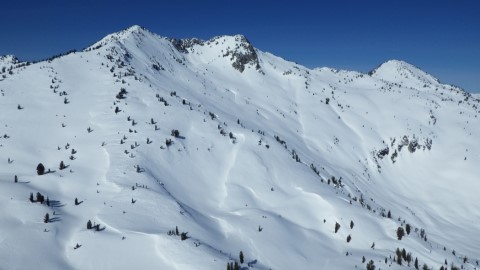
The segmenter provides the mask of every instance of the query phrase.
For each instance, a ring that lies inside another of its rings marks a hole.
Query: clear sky
[[[149,0],[128,1],[124,0],[11,0],[2,2],[0,6],[0,55],[13,54],[23,61],[38,60],[73,49],[82,49],[110,33],[118,31],[135,24],[140,25],[162,36],[181,38],[195,37],[205,39],[224,34],[243,34],[259,49],[312,68],[322,66],[367,72],[388,59],[403,60],[415,65],[438,78],[443,82],[459,86],[470,92],[480,92],[480,1],[450,0],[358,0],[328,1],[244,0],[240,1],[222,0]]]

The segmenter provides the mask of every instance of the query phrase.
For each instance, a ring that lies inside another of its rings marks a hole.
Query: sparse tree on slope
[[[36,171],[37,169],[37,174],[39,175],[43,175],[45,172],[45,168],[43,164],[41,163],[40,162],[37,166]]]
[[[239,256],[240,264],[243,264],[244,262],[244,256],[242,251],[241,250]]]
[[[338,222],[336,222],[335,227],[335,233],[337,233],[341,226],[340,225]]]
[[[401,240],[402,238],[405,234],[403,227],[398,227],[397,232],[397,236],[398,240]]]

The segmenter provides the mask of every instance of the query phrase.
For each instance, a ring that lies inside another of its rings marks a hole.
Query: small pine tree
[[[373,260],[370,260],[367,264],[366,269],[369,270],[375,270],[375,266]]]
[[[366,263],[364,262],[366,261],[365,256],[362,256],[362,263]]]
[[[405,234],[403,227],[399,226],[401,227],[398,227],[397,232],[397,236],[398,240],[401,240],[402,238]]]
[[[49,215],[50,214],[46,213],[44,219],[44,223],[48,223],[50,219],[49,220]]]
[[[60,171],[61,170],[65,169],[65,165],[63,161],[61,161],[59,167]]]
[[[50,206],[50,201],[48,196],[47,195],[46,204],[48,206]]]
[[[406,226],[405,230],[406,230],[407,235],[409,235],[411,230],[411,228],[410,224],[407,223]]]
[[[234,264],[234,268],[232,269],[236,270],[240,270],[240,266],[239,266],[238,262],[235,261]]]
[[[354,225],[353,219],[350,223],[350,228],[353,229]]]
[[[30,202],[32,202],[33,204],[34,200],[33,193],[30,193],[30,197],[29,198]]]
[[[174,129],[173,131],[172,129],[171,136],[172,136],[176,138],[180,136],[180,132],[178,130]]]
[[[390,218],[391,218],[391,214],[390,209],[387,214],[387,217]]]
[[[42,205],[44,201],[44,197],[41,193],[37,192],[36,197],[36,201],[41,203]]]
[[[179,233],[178,226],[176,226],[175,231],[175,233],[178,237]]]
[[[77,205],[80,203],[78,203],[78,199],[76,197],[74,202],[76,206]]]
[[[422,268],[424,270],[429,270],[428,265],[426,264],[424,264]]]
[[[340,225],[338,222],[336,222],[335,227],[335,233],[337,233],[341,226]]]
[[[89,219],[87,223],[87,228],[88,230],[92,229],[92,223]]]
[[[43,175],[45,172],[45,168],[43,164],[41,163],[40,162],[37,166],[36,171],[37,169],[37,174],[39,175]]]
[[[244,256],[242,251],[241,250],[239,256],[240,264],[243,264],[244,262]]]
[[[418,261],[418,258],[415,258],[414,265],[415,269],[419,270],[417,269],[419,269]]]
[[[14,177],[14,182],[17,183],[18,183],[18,178],[16,174]]]
[[[347,243],[349,243],[350,242],[352,238],[351,239],[351,235],[348,235],[346,241],[347,239]]]

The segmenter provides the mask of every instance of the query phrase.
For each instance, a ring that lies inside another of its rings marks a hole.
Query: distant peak
[[[103,38],[89,47],[85,49],[85,51],[94,50],[99,48],[111,42],[119,41],[129,37],[133,35],[140,35],[153,34],[149,30],[144,27],[138,25],[134,25],[125,29],[108,35]]]
[[[439,83],[438,79],[412,64],[406,62],[401,60],[393,59],[385,62],[367,74],[372,75],[370,76],[394,82],[401,82],[405,79],[416,79],[423,83]]]
[[[0,64],[5,65],[13,64],[17,64],[19,61],[16,56],[12,55],[2,55],[4,56],[0,56]]]
[[[0,56],[0,60],[6,61],[10,61],[15,60],[17,59],[15,55],[14,55],[6,54],[8,55],[4,55]]]
[[[146,28],[138,25],[133,25],[124,30],[125,31],[129,32],[138,31],[143,31],[147,30]]]
[[[238,34],[233,36],[221,36],[210,39],[207,43],[212,43],[217,44],[220,42],[222,46],[226,46],[223,56],[228,57],[233,61],[232,66],[239,71],[243,72],[247,66],[251,66],[256,69],[260,71],[260,65],[256,51],[256,50],[247,38],[243,35]]]

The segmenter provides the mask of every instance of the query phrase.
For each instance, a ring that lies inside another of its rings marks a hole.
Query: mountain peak
[[[398,83],[401,83],[405,81],[414,78],[417,82],[426,83],[439,83],[438,79],[429,74],[417,67],[411,64],[401,60],[392,59],[385,62],[375,69],[369,72],[370,76]]]
[[[97,42],[85,49],[85,51],[94,50],[99,48],[107,44],[125,39],[133,35],[136,36],[136,35],[140,35],[153,34],[149,30],[144,27],[138,25],[134,25],[125,29],[108,35],[103,38],[99,41]]]
[[[230,56],[230,57],[233,62],[232,66],[236,69],[243,73],[246,65],[250,65],[256,69],[256,70],[260,70],[260,65],[257,54],[256,50],[251,43],[245,36],[240,34],[235,34],[237,35],[229,36],[227,35],[215,37],[206,42],[208,44],[212,44],[225,46],[225,52],[223,56],[226,57]]]
[[[12,55],[2,55],[4,56],[0,56],[0,64],[4,65],[11,64],[17,64],[19,61],[16,56]]]

